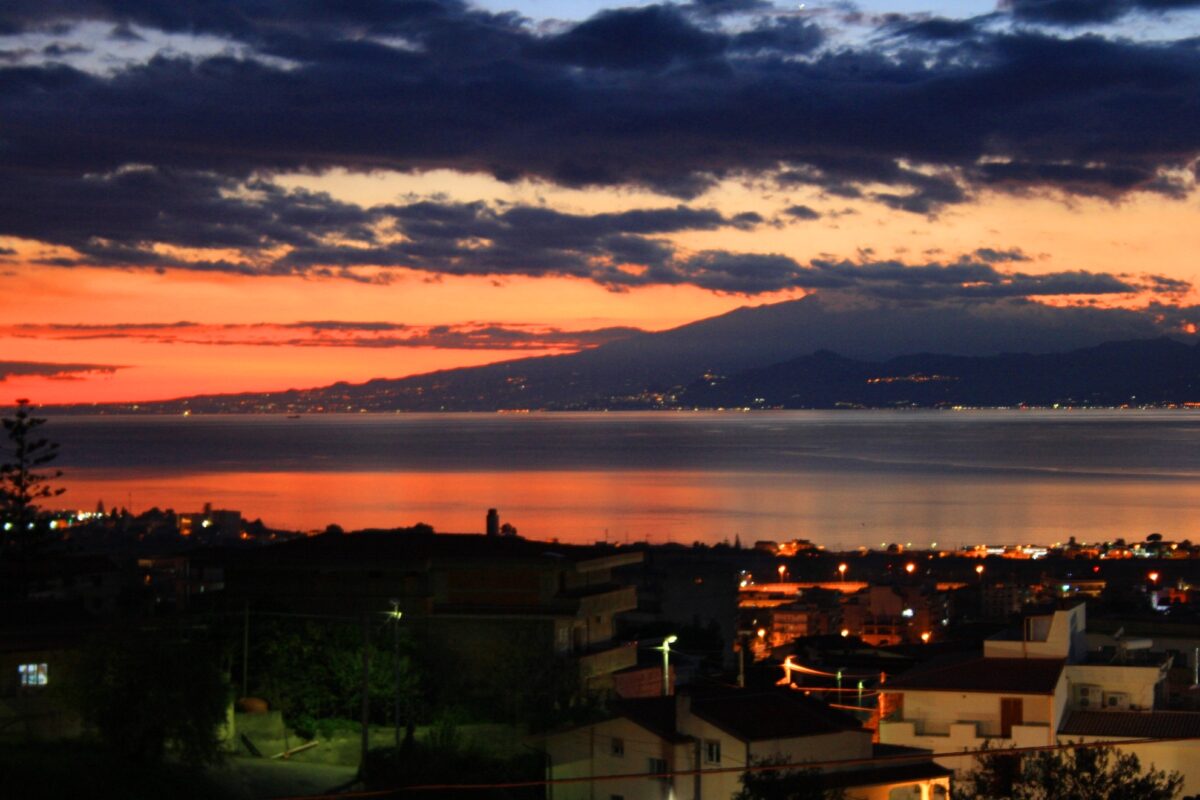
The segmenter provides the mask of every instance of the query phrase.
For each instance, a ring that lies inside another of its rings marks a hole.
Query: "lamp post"
[[[678,640],[676,635],[670,635],[664,638],[660,649],[663,655],[662,682],[662,696],[670,696],[670,684],[669,663],[670,645]]]
[[[393,718],[395,745],[398,751],[401,746],[400,721],[401,689],[400,653],[399,623],[403,613],[399,609],[399,600],[391,599],[392,610],[388,613],[391,618],[393,630],[393,660],[394,682],[394,714]]]
[[[837,568],[840,576],[840,580],[843,582],[845,581],[845,574],[849,566],[845,563],[840,563]]]

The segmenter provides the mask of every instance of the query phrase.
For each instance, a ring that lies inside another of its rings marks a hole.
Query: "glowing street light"
[[[778,567],[780,582],[784,581],[787,570],[787,566],[781,563]]]
[[[975,568],[976,574],[981,577],[984,571],[984,564],[978,564]]]
[[[926,631],[921,633],[920,637],[923,643],[927,644],[930,640],[931,636],[930,632]]]
[[[845,574],[849,566],[845,563],[840,563],[837,568],[840,575],[840,579],[844,582],[845,578]]]
[[[910,575],[914,573],[916,566],[913,562],[908,562],[905,566],[905,571]]]
[[[1160,575],[1157,571],[1152,571],[1147,576],[1153,585],[1157,585]]]
[[[663,655],[662,688],[662,696],[670,696],[669,658],[670,652],[670,645],[677,641],[677,635],[670,635],[665,637],[660,648],[655,648],[661,650]]]
[[[391,620],[393,629],[393,646],[394,700],[393,718],[395,745],[398,751],[401,746],[400,720],[401,702],[401,684],[399,624],[403,614],[399,607],[401,602],[393,597],[390,601],[392,607],[390,611],[385,612]]]

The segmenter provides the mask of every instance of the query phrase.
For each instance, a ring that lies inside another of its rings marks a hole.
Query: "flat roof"
[[[1092,736],[1126,738],[1153,738],[1200,737],[1200,712],[1166,711],[1139,712],[1135,711],[1089,711],[1075,710],[1068,713],[1060,727],[1059,734],[1067,736]]]
[[[1053,694],[1063,672],[1065,661],[1061,659],[1029,658],[988,658],[984,657],[916,669],[887,682],[880,687],[880,691],[907,690],[973,692],[1015,694]]]

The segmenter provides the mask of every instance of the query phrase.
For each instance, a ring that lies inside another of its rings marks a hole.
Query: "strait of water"
[[[101,500],[109,507],[200,509],[206,501],[278,527],[308,530],[336,523],[348,529],[428,523],[445,532],[480,532],[489,506],[526,536],[574,542],[629,541],[675,542],[807,538],[832,548],[898,542],[948,547],[966,544],[1138,538],[1155,531],[1170,539],[1200,538],[1200,411],[788,411],[741,413],[419,414],[376,415],[56,417],[42,431],[61,444],[62,505],[88,510]]]

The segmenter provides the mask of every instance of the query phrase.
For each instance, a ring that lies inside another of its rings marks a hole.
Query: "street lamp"
[[[1153,571],[1148,574],[1148,577],[1152,584],[1157,585],[1160,576],[1157,571]]]
[[[778,571],[781,583],[783,582],[787,571],[787,566],[781,563],[778,567]]]
[[[984,564],[978,564],[975,568],[976,574],[981,577],[984,571]]]
[[[663,655],[662,684],[662,696],[670,696],[669,658],[670,652],[670,645],[677,641],[677,635],[670,635],[665,637],[660,648],[655,648],[661,650]]]
[[[394,731],[395,745],[398,750],[401,746],[400,721],[401,689],[400,654],[399,623],[402,617],[402,613],[399,608],[399,600],[394,598],[390,600],[393,609],[387,614],[391,618],[393,630],[393,659],[394,681]]]
[[[844,582],[845,578],[845,574],[849,566],[845,563],[840,563],[837,568],[840,575],[840,580]]]

